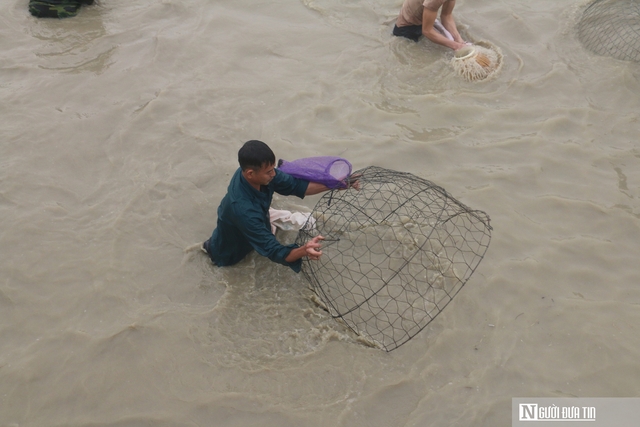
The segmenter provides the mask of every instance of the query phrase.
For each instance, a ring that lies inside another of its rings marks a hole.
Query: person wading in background
[[[455,6],[455,0],[405,0],[393,31],[393,35],[405,37],[417,42],[422,34],[435,43],[457,50],[467,45],[458,32],[453,16],[453,10]],[[438,12],[440,9],[440,20],[437,19]]]

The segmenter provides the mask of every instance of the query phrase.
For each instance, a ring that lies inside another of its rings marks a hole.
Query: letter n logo
[[[519,421],[529,421],[538,420],[538,410],[537,412],[538,404],[519,404]]]

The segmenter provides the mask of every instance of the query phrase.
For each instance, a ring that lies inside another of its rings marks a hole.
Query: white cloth
[[[275,234],[278,228],[287,231],[294,231],[299,230],[307,224],[307,229],[313,229],[315,226],[315,218],[311,217],[311,213],[292,212],[284,210],[277,210],[270,207],[269,211],[272,233]]]
[[[453,36],[450,33],[440,22],[438,19],[436,19],[433,26],[438,31],[443,35],[450,40],[454,40]]]

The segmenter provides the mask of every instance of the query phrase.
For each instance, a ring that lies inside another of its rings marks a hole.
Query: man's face
[[[255,186],[260,186],[269,184],[276,174],[275,169],[275,164],[271,164],[269,165],[263,165],[259,170],[252,169],[248,169],[246,175],[245,174],[247,181]]]

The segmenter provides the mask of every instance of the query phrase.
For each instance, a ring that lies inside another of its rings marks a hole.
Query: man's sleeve
[[[284,260],[294,248],[299,246],[295,244],[287,245],[280,244],[275,237],[267,227],[260,211],[252,208],[244,209],[234,209],[234,222],[238,228],[244,235],[252,246],[259,254],[268,258],[272,261],[291,267],[296,272],[300,272],[302,260],[298,260],[291,263]]]
[[[304,198],[309,182],[307,180],[296,178],[286,173],[276,169],[276,175],[270,184],[277,193],[285,196],[294,195],[300,198]]]
[[[425,0],[423,3],[423,7],[424,7],[431,11],[436,12],[437,12],[442,5],[447,1],[445,0]]]

